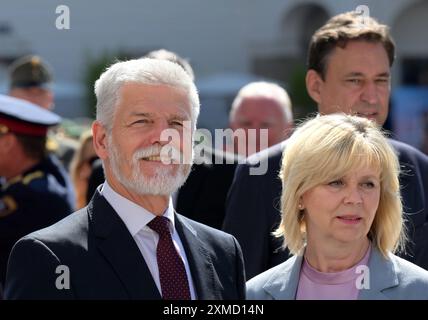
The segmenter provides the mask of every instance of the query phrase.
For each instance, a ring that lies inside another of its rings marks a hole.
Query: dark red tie
[[[156,252],[162,295],[163,299],[168,300],[191,300],[189,285],[184,264],[174,246],[168,224],[168,219],[162,216],[157,216],[146,225],[159,234],[159,240]]]

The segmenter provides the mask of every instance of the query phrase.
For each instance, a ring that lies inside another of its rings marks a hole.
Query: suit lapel
[[[264,290],[276,300],[292,300],[296,299],[298,285],[303,256],[298,256],[296,255],[291,257],[285,262],[276,267],[278,272],[274,272],[272,276],[266,283],[263,287]]]
[[[363,300],[384,300],[389,298],[383,293],[384,290],[389,288],[399,286],[399,281],[397,273],[396,273],[393,260],[394,258],[391,254],[388,260],[384,258],[379,250],[372,244],[372,250],[370,258],[368,267],[369,273],[369,289],[361,289],[358,299]]]
[[[88,208],[89,220],[94,232],[95,236],[99,238],[98,247],[101,253],[109,263],[122,283],[129,295],[130,299],[162,299],[145,261],[137,245],[123,222],[114,210],[97,190]]]
[[[202,300],[206,300],[221,299],[221,291],[220,282],[215,271],[211,258],[207,249],[197,236],[197,232],[181,216],[176,213],[175,218],[176,223],[175,226],[178,233],[186,254],[197,295],[197,299]]]

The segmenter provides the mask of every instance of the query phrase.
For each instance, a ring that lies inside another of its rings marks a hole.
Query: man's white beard
[[[132,159],[131,168],[132,172],[131,177],[127,177],[120,172],[120,164],[126,161],[128,161],[112,142],[109,136],[109,157],[112,170],[114,176],[122,185],[136,193],[142,195],[146,194],[151,195],[170,195],[182,186],[190,173],[192,164],[178,164],[178,170],[175,165],[165,166],[159,166],[151,177],[145,175],[140,168],[140,164],[141,158],[153,155],[159,155],[161,147],[150,147],[137,150],[133,155]],[[191,163],[193,162],[193,153]],[[173,172],[176,168],[176,173]]]

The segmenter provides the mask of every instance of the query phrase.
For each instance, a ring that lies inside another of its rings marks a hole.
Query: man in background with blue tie
[[[95,85],[97,100],[97,120],[93,123],[94,144],[97,154],[102,160],[106,177],[106,181],[96,192],[88,206],[50,227],[31,234],[18,241],[10,255],[5,292],[5,299],[206,299],[243,299],[245,278],[241,251],[238,243],[232,236],[193,221],[176,213],[172,205],[171,196],[185,181],[191,169],[192,139],[195,128],[199,110],[199,100],[194,83],[181,67],[171,62],[151,59],[139,59],[114,64],[103,73]],[[166,129],[175,133],[175,139],[164,141]]]

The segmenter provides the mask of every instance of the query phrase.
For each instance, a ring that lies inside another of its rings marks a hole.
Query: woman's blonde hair
[[[318,116],[303,123],[288,140],[283,155],[280,175],[283,189],[281,199],[282,222],[274,234],[279,237],[284,237],[284,246],[288,248],[292,254],[301,254],[305,244],[302,228],[304,224],[304,212],[298,209],[299,200],[305,192],[318,185],[329,182],[342,177],[349,171],[366,166],[380,168],[380,199],[378,208],[368,236],[372,242],[382,253],[386,258],[389,251],[403,250],[406,238],[403,222],[402,207],[399,185],[399,162],[397,156],[379,127],[373,122],[364,118],[341,114]]]
[[[82,133],[79,140],[79,148],[75,152],[73,156],[72,160],[70,164],[70,176],[74,186],[76,195],[76,208],[79,209],[85,205],[86,205],[86,197],[87,187],[89,175],[83,182],[82,180],[81,173],[84,165],[91,166],[91,162],[96,155],[93,146],[93,136],[91,130],[87,130]]]

